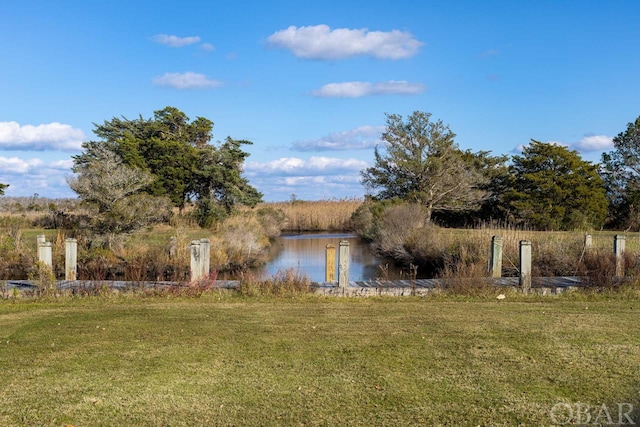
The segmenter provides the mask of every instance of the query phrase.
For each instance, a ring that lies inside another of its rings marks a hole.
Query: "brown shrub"
[[[437,277],[443,281],[442,290],[446,292],[458,295],[479,296],[494,295],[500,292],[504,289],[492,284],[487,279],[488,273],[486,265],[479,263],[467,263],[467,264],[448,265]]]
[[[411,204],[405,204],[389,207],[383,212],[379,223],[378,237],[372,245],[375,251],[402,263],[407,264],[413,261],[415,257],[413,250],[410,249],[415,241],[415,237],[424,230],[427,219],[425,212],[419,205]]]
[[[291,297],[300,296],[310,292],[311,281],[307,276],[294,269],[279,270],[274,276],[263,280],[255,280],[251,277],[246,277],[241,280],[239,289],[239,293],[244,296],[262,296]]]
[[[637,281],[640,274],[640,265],[637,257],[628,252],[624,254],[623,261],[623,266],[625,278],[621,279],[616,277],[616,258],[614,252],[594,249],[586,252],[579,267],[578,274],[586,280],[585,286],[596,289],[611,289],[620,287],[626,283]]]

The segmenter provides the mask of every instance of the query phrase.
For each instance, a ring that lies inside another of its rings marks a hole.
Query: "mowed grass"
[[[639,423],[640,298],[624,296],[596,296],[510,297],[500,302],[492,298],[445,297],[380,299],[307,298],[288,300],[262,298],[242,299],[213,293],[199,298],[101,297],[52,301],[2,301],[0,305],[0,425],[88,426],[274,425],[551,425],[553,405],[585,403],[596,409],[606,404],[616,422],[618,402],[634,406],[633,420]],[[556,421],[568,420],[556,412]]]

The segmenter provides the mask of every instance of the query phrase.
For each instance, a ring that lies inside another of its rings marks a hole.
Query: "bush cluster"
[[[54,277],[64,278],[65,239],[70,236],[78,240],[78,280],[173,281],[185,281],[189,279],[190,262],[188,247],[191,239],[206,237],[212,241],[211,265],[215,271],[237,270],[263,263],[270,245],[270,240],[278,235],[286,219],[281,211],[268,207],[240,211],[204,229],[195,224],[191,212],[173,216],[168,223],[130,233],[113,233],[95,232],[89,227],[83,226],[82,220],[87,214],[82,206],[75,206],[73,211],[63,212],[57,209],[28,213],[24,207],[21,213],[6,212],[0,216],[0,280],[13,279],[26,279],[37,274],[36,263],[37,255],[35,234],[46,234],[53,246]]]
[[[358,234],[370,242],[371,248],[380,255],[389,257],[404,265],[416,264],[421,271],[431,271],[435,277],[447,278],[456,293],[481,292],[487,283],[481,279],[488,276],[488,265],[490,254],[490,243],[492,235],[502,235],[504,243],[502,277],[518,277],[519,244],[520,240],[531,240],[533,253],[532,277],[545,277],[581,276],[586,278],[588,286],[610,288],[620,285],[624,282],[615,279],[616,261],[609,247],[597,247],[587,250],[579,233],[563,232],[538,232],[509,226],[503,224],[498,227],[491,225],[474,229],[447,229],[426,221],[424,211],[418,206],[394,200],[380,202],[366,202],[353,214],[353,223]],[[624,258],[626,282],[635,281],[640,277],[640,261],[632,251],[627,251]]]

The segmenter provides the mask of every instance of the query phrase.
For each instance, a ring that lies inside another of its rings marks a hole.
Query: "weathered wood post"
[[[524,293],[528,293],[531,288],[531,254],[532,256],[531,247],[531,242],[527,240],[522,240],[519,247],[520,263],[520,273],[519,284]]]
[[[503,244],[503,240],[502,236],[492,236],[491,258],[490,271],[491,277],[501,277],[502,266]]]
[[[77,239],[71,238],[66,238],[65,241],[65,280],[77,280]]]
[[[338,273],[339,277],[338,286],[341,288],[347,288],[349,283],[349,261],[350,263],[349,254],[349,242],[345,240],[339,242],[339,269]]]
[[[615,273],[616,277],[624,277],[625,273],[625,263],[624,259],[625,245],[626,237],[623,235],[614,235],[614,250],[616,266],[616,270]]]
[[[593,244],[592,241],[592,235],[588,234],[585,234],[584,239],[584,249],[587,250],[591,249]]]
[[[191,269],[191,281],[195,281],[200,279],[202,274],[201,258],[201,244],[199,240],[193,240],[190,245],[191,261],[190,265]]]
[[[210,271],[210,239],[206,238],[202,238],[200,241],[201,265],[201,277],[208,278]]]
[[[328,282],[335,282],[336,278],[336,252],[335,245],[331,244],[326,244],[326,258],[325,281]]]
[[[51,268],[53,267],[52,260],[52,246],[51,242],[43,242],[38,244],[38,260]]]

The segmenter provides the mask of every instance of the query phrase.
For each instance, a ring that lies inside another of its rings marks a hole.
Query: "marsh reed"
[[[270,207],[282,211],[287,219],[283,231],[293,231],[297,232],[306,231],[344,231],[352,229],[350,222],[352,213],[363,203],[362,199],[351,199],[322,200],[318,201],[306,201],[296,200],[288,202],[278,202],[264,203],[262,207]]]

